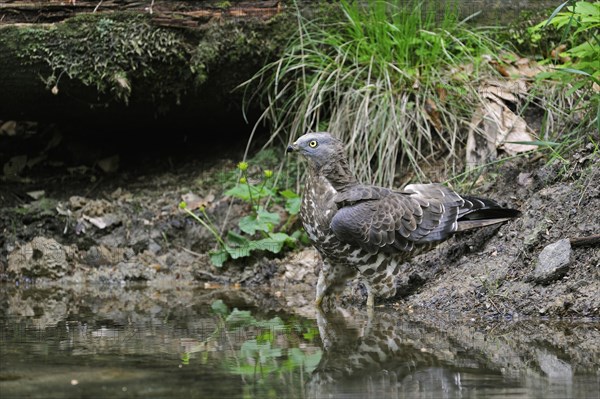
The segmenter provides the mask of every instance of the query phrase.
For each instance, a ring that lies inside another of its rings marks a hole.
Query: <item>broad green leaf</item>
[[[265,330],[256,336],[256,341],[259,343],[263,343],[268,341],[272,342],[274,338],[274,334],[270,331],[269,330]]]
[[[311,327],[304,333],[302,334],[303,338],[309,341],[313,341],[315,338],[319,336],[319,330],[313,327]]]
[[[272,231],[275,225],[279,224],[280,218],[278,213],[269,212],[261,208],[257,211],[256,215],[249,215],[242,218],[239,222],[239,226],[242,231],[247,234],[252,235],[256,233],[256,231],[262,231],[267,232]]]
[[[253,241],[251,245],[252,245],[254,249],[273,252],[274,253],[278,253],[282,250],[284,245],[287,243],[293,244],[296,239],[284,233],[270,233],[269,237],[259,240]]]
[[[252,242],[250,242],[246,245],[234,247],[227,247],[227,253],[230,255],[232,259],[237,259],[242,257],[246,257],[250,256],[250,253],[253,248],[252,246]]]
[[[291,215],[296,215],[300,212],[301,204],[301,199],[300,197],[296,197],[294,198],[288,198],[286,201],[285,208],[287,212]]]
[[[575,4],[575,13],[578,14],[584,14],[584,15],[600,17],[600,3],[596,3],[592,4],[584,1],[580,1]],[[594,21],[597,22],[597,19]]]
[[[265,251],[269,251],[275,253],[280,253],[283,247],[284,242],[274,240],[270,238],[266,238],[258,240],[252,242],[253,249]]]
[[[316,367],[317,367],[321,360],[322,354],[320,350],[306,356],[304,364],[305,370],[308,374],[312,373]]]
[[[250,199],[249,188],[245,185],[239,184],[224,192],[224,194],[230,196],[235,197],[241,199],[245,201],[249,201]]]
[[[220,268],[229,257],[229,252],[223,249],[219,249],[221,250],[213,251],[209,252],[210,258],[213,265]]]
[[[280,190],[280,195],[287,199],[295,198],[299,198],[300,196],[296,193],[288,189],[285,190],[281,191]]]
[[[304,230],[302,229],[298,229],[292,233],[291,237],[305,245],[309,245],[310,244],[310,240],[308,236]]]
[[[282,319],[278,317],[277,317],[272,318],[272,319],[264,321],[257,321],[256,326],[262,328],[267,329],[270,331],[284,331],[286,328],[285,324]]]
[[[269,236],[272,240],[278,241],[286,243],[295,241],[295,238],[290,236],[285,233],[280,232],[276,233],[270,233]]]
[[[245,237],[233,231],[229,231],[227,234],[227,238],[229,242],[236,244],[236,246],[248,246],[249,242],[248,238]]]
[[[574,55],[578,57],[584,57],[588,55],[591,56],[596,53],[600,53],[600,48],[596,46],[596,48],[591,42],[587,41],[583,43],[568,50],[568,54]]]
[[[274,194],[272,190],[266,187],[257,187],[246,184],[238,184],[224,193],[224,194],[230,196],[241,199],[245,201],[257,201],[257,200]]]
[[[249,215],[240,219],[238,225],[241,230],[245,233],[250,235],[254,235],[257,230],[262,231],[268,232],[269,225],[258,220],[257,216],[253,215]]]

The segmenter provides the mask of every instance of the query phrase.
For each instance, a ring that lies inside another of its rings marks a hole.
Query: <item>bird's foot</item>
[[[324,298],[320,297],[316,299],[314,303],[317,308],[320,309],[322,308],[322,299]]]

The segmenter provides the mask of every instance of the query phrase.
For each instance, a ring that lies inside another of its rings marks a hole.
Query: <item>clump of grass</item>
[[[498,54],[498,46],[485,29],[468,27],[459,20],[457,8],[449,7],[441,12],[425,8],[419,3],[373,1],[369,2],[354,2],[343,0],[341,4],[342,20],[328,22],[306,19],[298,12],[298,36],[292,39],[280,59],[264,67],[247,85],[258,82],[258,89],[251,90],[266,100],[265,111],[258,123],[267,122],[273,126],[271,141],[278,138],[287,143],[308,131],[327,130],[335,133],[346,143],[353,169],[357,171],[360,179],[392,186],[398,164],[409,166],[419,178],[423,177],[423,167],[429,164],[435,154],[437,164],[441,153],[449,165],[460,163],[464,129],[479,98],[476,90],[479,81],[491,68],[487,62],[482,62],[482,56]]]

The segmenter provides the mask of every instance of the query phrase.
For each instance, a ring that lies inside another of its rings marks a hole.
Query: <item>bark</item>
[[[44,1],[12,0],[5,0],[0,6],[0,24],[23,23],[48,23],[60,21],[81,13],[99,13],[128,12],[149,13],[153,15],[157,24],[163,24],[168,26],[197,27],[211,19],[234,18],[269,18],[283,11],[282,3],[278,0],[254,1],[219,1],[193,0],[183,1],[141,0],[96,0],[92,1],[78,0],[48,0]]]

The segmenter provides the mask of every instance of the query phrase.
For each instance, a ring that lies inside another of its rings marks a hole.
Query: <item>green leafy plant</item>
[[[250,208],[250,213],[238,221],[239,232],[231,230],[223,237],[219,234],[218,230],[206,213],[204,208],[200,208],[200,216],[188,208],[185,202],[180,203],[180,208],[185,211],[207,229],[211,232],[218,244],[218,249],[209,252],[212,263],[219,268],[229,259],[236,259],[249,256],[255,251],[264,251],[278,254],[286,248],[295,248],[299,242],[306,242],[306,237],[302,230],[297,229],[290,233],[290,227],[297,218],[300,208],[300,196],[289,189],[278,191],[273,180],[273,172],[268,169],[263,171],[260,180],[248,175],[248,162],[241,162],[236,166],[241,176],[235,186],[228,190],[224,194],[247,203]],[[289,215],[286,221],[282,223],[280,214],[270,209],[269,205],[280,201]]]
[[[561,62],[555,66],[559,71],[585,76],[597,84],[600,84],[600,37],[598,33],[600,26],[600,2],[575,1],[569,0],[558,6],[548,19],[530,28],[530,32],[537,33],[541,39],[544,29],[551,25],[562,31],[562,43],[557,43],[557,49],[563,49],[556,52],[548,58],[546,62]]]
[[[560,42],[554,44],[554,50],[539,63],[551,66],[552,70],[536,75],[537,91],[542,99],[547,113],[542,126],[544,141],[551,141],[557,144],[551,148],[551,159],[564,159],[566,153],[582,145],[583,141],[590,137],[594,129],[600,135],[600,36],[597,31],[600,26],[600,2],[575,1],[571,0],[562,3],[552,12],[549,18],[528,29],[535,40],[542,40],[550,27],[560,33]]]

